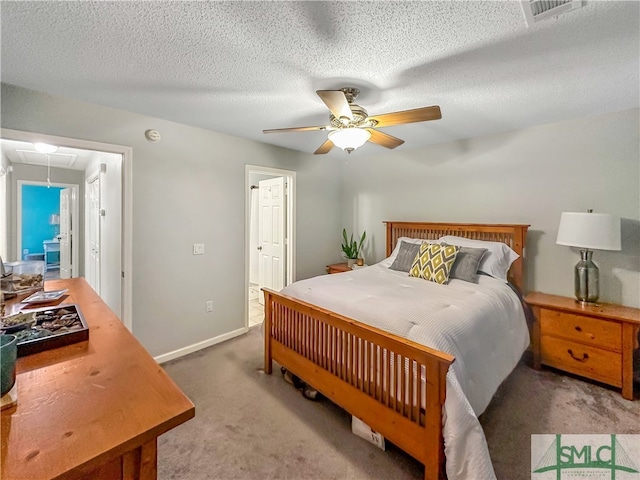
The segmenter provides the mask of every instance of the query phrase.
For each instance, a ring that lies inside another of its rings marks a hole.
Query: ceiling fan
[[[346,87],[338,90],[317,90],[317,94],[330,110],[329,125],[272,129],[263,130],[263,133],[297,132],[308,131],[330,131],[328,138],[313,154],[327,154],[335,145],[350,153],[368,141],[392,149],[402,144],[405,141],[375,129],[381,127],[441,119],[440,106],[433,106],[370,116],[364,108],[354,102],[360,91],[356,88]]]

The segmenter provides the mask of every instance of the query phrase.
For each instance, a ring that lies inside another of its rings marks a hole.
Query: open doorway
[[[246,300],[246,325],[250,327],[260,324],[264,317],[263,295],[260,289],[264,287],[278,290],[294,281],[295,263],[294,253],[295,249],[295,172],[272,168],[247,165],[245,173],[246,187],[246,252],[245,256]]]
[[[79,238],[79,184],[49,183],[24,180],[17,180],[17,199],[16,216],[17,224],[16,259],[45,261],[45,280],[52,280],[58,278],[72,278],[80,275],[79,258],[80,243]]]
[[[91,210],[99,217],[98,222],[103,230],[97,229],[101,250],[95,258],[104,258],[100,265],[102,271],[99,295],[131,331],[132,325],[131,291],[132,287],[132,251],[131,234],[132,222],[131,199],[131,171],[132,149],[128,147],[30,132],[2,129],[0,133],[0,140],[2,147],[2,166],[4,183],[2,203],[6,200],[7,209],[0,218],[4,217],[4,224],[0,228],[3,237],[0,245],[8,255],[10,261],[23,258],[17,250],[18,243],[17,180],[33,181],[41,165],[34,150],[34,143],[41,142],[55,146],[59,149],[47,158],[47,163],[51,163],[51,185],[55,184],[55,176],[60,174],[59,180],[65,181],[72,170],[80,171],[80,180],[72,182],[79,188],[76,197],[78,206],[77,221],[74,228],[74,237],[78,260],[73,262],[73,276],[85,276],[90,245],[84,242],[88,235],[85,229],[89,219],[84,215],[90,213],[85,209],[87,186],[99,179],[102,187],[97,209]],[[62,164],[54,166],[55,160],[69,162],[66,167]],[[86,163],[78,164],[79,158],[84,158]]]

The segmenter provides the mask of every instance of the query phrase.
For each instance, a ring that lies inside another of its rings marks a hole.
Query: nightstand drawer
[[[590,378],[618,387],[622,386],[622,360],[620,354],[555,337],[543,335],[541,343],[541,361],[545,364],[559,369]]]
[[[540,316],[540,326],[542,335],[553,335],[562,337],[571,340],[613,350],[620,353],[622,349],[622,328],[619,323],[551,310],[541,309]]]

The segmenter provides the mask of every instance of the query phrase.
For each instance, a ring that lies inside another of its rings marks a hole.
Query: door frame
[[[78,205],[79,197],[79,184],[73,184],[53,182],[50,185],[54,187],[67,188],[71,188],[74,200],[71,213],[76,226],[73,230],[71,253],[72,269],[72,278],[78,277],[79,258],[76,238],[79,233],[77,226],[79,219],[79,209]],[[46,182],[25,180],[18,180],[16,184],[17,185],[16,226],[17,230],[16,235],[16,250],[17,254],[16,258],[22,259],[22,187],[25,185],[39,186],[45,188],[50,184]]]
[[[90,211],[91,207],[89,203],[91,196],[90,189],[95,182],[98,182],[98,200],[100,203],[101,187],[101,183],[100,171],[86,179],[84,185],[85,189],[84,204],[85,221],[84,225],[85,229],[85,249],[84,253],[85,261],[85,277],[94,290],[100,295],[101,290],[101,270],[98,274],[94,271],[90,281],[87,275],[89,269],[91,268],[90,263],[92,256],[90,252],[92,248],[91,238],[94,232],[92,232],[91,217],[94,212]],[[100,244],[101,234],[101,226],[98,218],[97,226],[98,228],[98,241]],[[102,268],[101,249],[100,247],[98,264],[100,269]],[[100,205],[98,205],[98,217],[99,215]]]
[[[122,161],[122,193],[121,232],[121,270],[122,274],[121,285],[121,292],[122,310],[119,316],[126,328],[132,331],[133,327],[132,320],[132,281],[133,275],[132,264],[132,232],[133,228],[132,201],[132,167],[133,151],[132,147],[52,135],[41,133],[0,128],[0,138],[29,142],[42,142],[59,146],[73,148],[98,151],[121,155]]]
[[[245,164],[245,171],[245,282],[244,295],[245,317],[245,328],[248,327],[249,317],[249,305],[250,267],[250,231],[251,193],[250,174],[262,174],[276,177],[280,176],[285,178],[286,188],[286,219],[283,228],[287,241],[285,250],[286,260],[285,286],[295,281],[295,255],[296,247],[295,230],[296,178],[296,172],[294,171],[262,166]]]

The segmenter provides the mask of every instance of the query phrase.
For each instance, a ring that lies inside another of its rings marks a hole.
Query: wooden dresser
[[[534,315],[533,338],[534,368],[539,369],[542,364],[620,388],[625,399],[633,400],[633,350],[638,347],[637,337],[640,326],[640,309],[610,304],[598,303],[591,305],[582,305],[571,298],[534,292],[526,296],[525,300],[532,307]]]
[[[89,327],[89,340],[18,358],[16,383],[18,391],[17,405],[1,412],[1,457],[0,476],[3,480],[65,478],[153,480],[157,477],[157,437],[193,417],[196,408],[100,298],[82,278],[46,282],[46,290],[69,288],[68,296],[61,301],[79,305]]]

